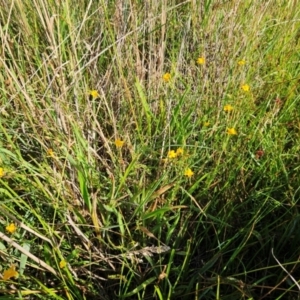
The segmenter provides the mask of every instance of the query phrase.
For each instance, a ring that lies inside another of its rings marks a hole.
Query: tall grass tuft
[[[134,1],[126,0],[104,1],[0,0],[0,36],[1,42],[0,71],[0,256],[0,299],[64,299],[73,300],[96,299],[223,299],[296,299],[299,295],[299,279],[300,221],[299,214],[300,186],[300,98],[299,94],[300,10],[296,1]]]

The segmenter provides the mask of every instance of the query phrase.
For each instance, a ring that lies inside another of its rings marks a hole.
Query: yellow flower
[[[65,267],[66,267],[67,263],[65,260],[62,260],[59,264],[59,265],[61,269]]]
[[[3,168],[0,168],[0,178],[2,178],[5,174],[5,172]]]
[[[93,99],[96,99],[100,97],[100,96],[97,90],[90,90],[89,93],[90,97],[91,95]]]
[[[12,234],[16,231],[17,228],[15,224],[13,223],[12,223],[7,226],[6,227],[6,231],[7,231]]]
[[[250,90],[250,86],[247,84],[243,84],[241,87],[243,91],[248,92]]]
[[[233,128],[227,128],[227,134],[232,135],[237,135],[237,131]]]
[[[47,156],[50,157],[54,158],[55,157],[53,149],[49,148],[48,150],[47,148]]]
[[[239,60],[238,63],[238,65],[242,66],[246,64],[246,61],[242,59],[243,60]]]
[[[115,141],[115,145],[117,148],[121,148],[124,144],[124,143],[125,142],[120,139],[116,139]]]
[[[184,173],[184,175],[190,178],[191,177],[195,174],[194,173],[190,168],[187,168]]]
[[[223,109],[225,110],[223,111],[229,112],[233,110],[234,109],[233,106],[229,105],[225,105]]]
[[[169,73],[165,73],[163,76],[164,83],[165,82],[169,82],[171,78],[171,74]]]
[[[18,276],[18,272],[15,271],[15,265],[11,265],[9,269],[5,270],[3,273],[3,280],[6,280],[4,281],[8,280],[13,277],[17,277]]]
[[[203,124],[204,127],[208,127],[210,124],[211,123],[207,121],[206,120]]]
[[[179,147],[176,151],[176,156],[178,156],[183,155],[184,151],[183,148]]]
[[[205,64],[205,58],[203,57],[199,57],[197,60],[197,64],[201,65]]]
[[[171,150],[169,151],[167,157],[168,155],[168,158],[172,159],[177,157],[177,155],[175,151],[173,150]]]

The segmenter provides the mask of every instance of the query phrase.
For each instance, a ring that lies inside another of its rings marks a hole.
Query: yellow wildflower
[[[197,60],[197,64],[201,65],[205,64],[205,58],[203,57],[199,57]]]
[[[165,82],[169,82],[171,78],[171,74],[169,73],[165,73],[163,76],[164,83]]]
[[[183,155],[184,151],[183,148],[179,147],[176,151],[176,156],[178,156]]]
[[[116,139],[115,142],[115,146],[118,148],[120,148],[124,145],[124,141],[120,139]]]
[[[54,158],[55,157],[53,149],[49,148],[48,150],[47,148],[47,156],[50,157]]]
[[[90,97],[91,95],[93,99],[96,99],[100,97],[100,96],[97,90],[90,90],[89,93]]]
[[[60,261],[59,265],[61,269],[65,267],[66,267],[67,263],[65,260],[61,260],[63,261]]]
[[[7,226],[6,227],[6,231],[7,231],[12,234],[16,231],[17,228],[15,224],[13,223],[12,223]]]
[[[248,92],[250,90],[250,86],[247,84],[243,84],[241,87],[243,91]]]
[[[237,131],[233,128],[227,128],[227,134],[232,135],[237,135]]]
[[[5,174],[5,172],[3,168],[0,168],[0,178],[2,178]]]
[[[191,177],[195,174],[194,173],[190,168],[187,168],[184,173],[184,175],[190,178]]]
[[[203,124],[204,127],[208,127],[210,124],[211,123],[207,121],[206,120]]]
[[[229,105],[225,105],[223,109],[224,111],[229,112],[233,110],[234,109],[233,106]]]
[[[242,59],[243,60],[239,60],[238,63],[238,65],[242,66],[246,64],[246,61]]]
[[[172,159],[177,157],[177,155],[175,151],[173,150],[171,150],[169,151],[167,157],[168,155],[168,158]]]
[[[4,281],[8,280],[13,277],[17,277],[19,275],[17,271],[15,271],[15,265],[11,265],[9,269],[5,270],[3,273],[3,280],[6,280]]]

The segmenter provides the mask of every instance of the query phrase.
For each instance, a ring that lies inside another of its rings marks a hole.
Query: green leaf
[[[157,279],[156,277],[152,277],[148,279],[140,285],[130,292],[124,295],[123,295],[121,299],[125,298],[130,297],[136,294],[140,291],[144,289],[151,283]]]
[[[28,256],[22,253],[20,258],[20,262],[19,273],[21,275],[23,274],[25,269],[28,257]],[[25,243],[22,245],[25,250],[30,251],[30,245],[29,243]]]
[[[80,187],[81,194],[83,198],[85,204],[88,209],[88,210],[91,214],[92,208],[92,203],[91,203],[89,195],[87,186],[86,181],[85,175],[80,171],[78,169],[78,179]]]

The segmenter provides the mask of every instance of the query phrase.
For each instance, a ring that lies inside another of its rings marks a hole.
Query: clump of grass
[[[0,62],[1,73],[0,168],[1,229],[2,276],[1,289],[4,296],[14,299],[197,299],[240,299],[293,298],[299,291],[297,266],[299,247],[299,134],[300,124],[298,86],[299,68],[298,7],[289,3],[274,5],[269,1],[262,3],[207,1],[148,3],[133,3],[129,1],[82,1],[74,8],[67,2],[39,1],[16,1],[9,4],[2,0],[0,36],[2,46]]]

